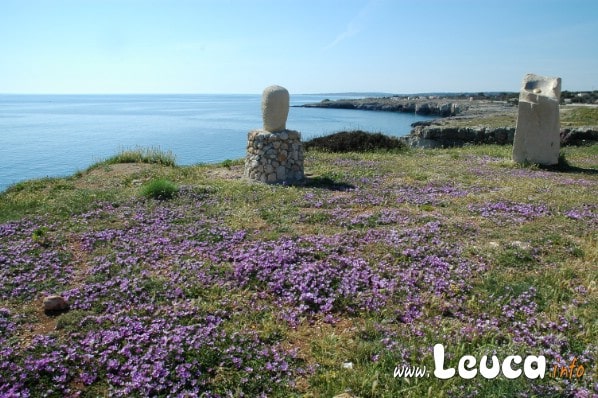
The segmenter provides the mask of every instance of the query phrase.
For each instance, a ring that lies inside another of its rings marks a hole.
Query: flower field
[[[127,170],[123,165],[100,165],[68,178],[19,183],[0,196],[0,397],[168,396],[173,397],[442,397],[588,397],[598,395],[598,200],[598,145],[564,149],[570,167],[560,171],[518,166],[510,162],[510,148],[490,146],[440,150],[335,154],[308,152],[306,159],[307,184],[301,187],[254,184],[241,180],[242,163],[183,167],[148,164]],[[440,342],[445,348],[445,366],[456,368],[461,356],[545,355],[547,375],[542,379],[482,378],[395,377],[393,370],[404,365],[434,369],[433,347]],[[180,187],[172,200],[157,200],[140,195],[141,186],[156,178],[166,178]],[[42,298],[52,293],[65,297],[71,306],[65,313],[46,315],[41,308]],[[560,375],[573,362],[583,373]]]

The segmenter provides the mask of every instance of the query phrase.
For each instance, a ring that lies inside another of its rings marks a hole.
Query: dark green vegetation
[[[146,197],[161,200],[170,199],[174,197],[178,191],[178,187],[172,182],[168,180],[160,178],[151,181],[142,187],[141,194]]]
[[[391,137],[380,133],[371,133],[357,130],[351,131],[344,131],[320,137],[314,138],[304,143],[305,150],[318,150],[326,152],[365,152],[377,150],[396,150],[405,148],[405,144],[395,137]]]
[[[572,103],[583,104],[595,104],[598,99],[598,90],[583,92],[579,92],[561,91],[561,102],[563,103],[566,99],[571,101]]]
[[[307,186],[270,186],[242,181],[242,161],[180,168],[153,163],[103,164],[69,178],[28,181],[16,185],[0,195],[0,396],[19,393],[34,396],[162,396],[182,394],[212,396],[329,397],[346,392],[346,397],[546,397],[591,396],[596,382],[598,327],[598,204],[598,145],[563,148],[563,169],[554,171],[512,164],[509,146],[475,146],[456,149],[353,152],[336,154],[313,150],[306,153]],[[548,372],[543,380],[495,378],[451,379],[392,377],[396,366],[420,366],[433,373],[432,347],[439,342],[445,346],[445,367],[456,368],[462,355],[471,354],[479,361],[483,355],[545,355]],[[171,200],[145,200],[139,190],[156,179],[168,180],[180,188]],[[72,310],[55,318],[41,312],[41,298],[50,292],[66,296]],[[582,378],[552,377],[553,366],[568,366],[573,360],[586,371]]]

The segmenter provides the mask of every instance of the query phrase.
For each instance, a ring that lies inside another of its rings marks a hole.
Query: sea
[[[174,153],[178,165],[213,163],[245,157],[248,131],[262,127],[261,112],[261,95],[249,94],[230,95],[226,94],[144,95],[26,95],[6,94],[0,96],[0,191],[20,181],[39,178],[68,176],[123,150],[142,147],[159,149]],[[344,130],[360,129],[395,136],[403,136],[409,133],[411,123],[428,118],[420,115],[390,112],[295,107],[307,103],[319,102],[324,99],[361,98],[369,95],[351,94],[305,94],[292,96],[287,128],[301,132],[303,140]]]

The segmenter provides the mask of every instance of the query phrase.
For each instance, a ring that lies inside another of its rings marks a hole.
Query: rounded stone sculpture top
[[[262,97],[262,106],[263,130],[271,132],[279,132],[285,130],[289,109],[289,92],[284,87],[273,85],[264,89]]]

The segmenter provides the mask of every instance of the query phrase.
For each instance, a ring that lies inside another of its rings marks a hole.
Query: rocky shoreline
[[[476,99],[472,98],[464,99],[457,97],[423,97],[394,97],[330,100],[324,100],[318,103],[305,104],[300,107],[315,108],[327,108],[393,112],[415,113],[421,115],[436,115],[440,118],[429,121],[413,123],[409,134],[401,139],[411,147],[431,148],[461,146],[471,144],[489,144],[512,145],[514,138],[517,114],[517,108],[516,101],[500,101],[489,99]],[[576,126],[561,128],[561,145],[581,145],[598,142],[598,126]]]
[[[380,98],[348,99],[333,100],[324,100],[318,103],[313,103],[301,105],[301,107],[314,108],[353,109],[360,110],[381,111],[396,112],[413,113],[421,115],[437,115],[443,117],[454,116],[459,114],[469,108],[469,101],[456,99],[446,100],[440,98],[433,100],[417,97],[418,98],[404,97],[384,97]]]

